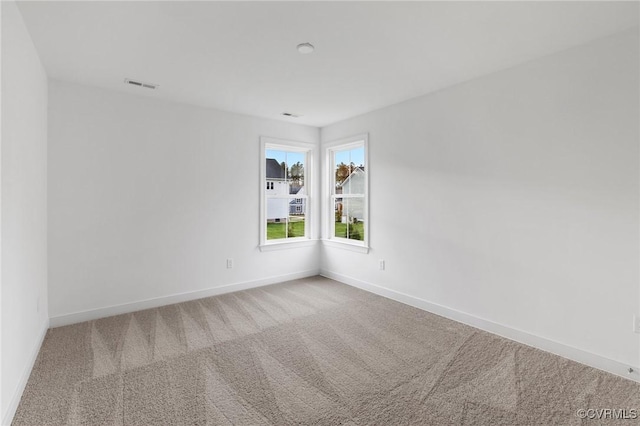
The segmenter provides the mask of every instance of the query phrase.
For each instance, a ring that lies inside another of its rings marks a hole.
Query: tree
[[[352,162],[348,165],[342,162],[336,166],[336,170],[335,175],[336,185],[342,184],[357,168],[363,168],[363,165],[357,166]]]
[[[340,184],[344,182],[348,177],[350,175],[351,171],[349,166],[342,162],[336,166],[336,170],[335,175],[336,184]]]
[[[304,166],[301,162],[297,162],[291,166],[290,171],[290,177],[294,185],[301,186],[304,184]]]

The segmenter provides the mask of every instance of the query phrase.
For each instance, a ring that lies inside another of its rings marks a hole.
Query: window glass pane
[[[349,179],[349,194],[365,194],[365,181],[366,175],[364,161],[364,147],[359,147],[350,151],[351,163],[351,173]]]
[[[364,240],[364,231],[365,233],[364,224],[364,197],[356,197],[348,199],[347,208],[347,238],[360,241]]]
[[[364,147],[360,147],[352,149],[334,152],[334,164],[335,194],[364,194],[365,167],[364,162]]]
[[[291,199],[289,202],[289,213],[287,233],[287,238],[304,237],[305,235],[306,203],[306,199]]]
[[[336,237],[364,241],[365,224],[364,221],[364,197],[354,197],[352,198],[336,198],[334,205],[334,219],[335,223],[334,236]]]
[[[287,158],[289,185],[289,196],[294,195],[297,197],[289,199],[289,221],[287,233],[288,238],[305,237],[305,228],[306,200],[299,197],[306,195],[305,180],[305,165],[306,153],[292,152],[287,152]]]
[[[288,152],[286,156],[286,161],[288,168],[288,177],[291,182],[291,187],[298,188],[304,186],[305,161],[306,155],[305,153],[293,152]]]
[[[286,152],[267,149],[265,154],[266,160],[266,180],[269,184],[267,186],[267,194],[272,195],[279,195],[269,191],[276,191],[278,186],[278,182],[286,182]],[[286,187],[280,184],[280,189],[286,193]]]
[[[267,204],[267,216],[266,218],[267,240],[287,238],[287,224],[289,216],[289,199],[285,198],[269,198],[266,200]]]
[[[364,171],[364,146],[356,148],[350,150],[350,163],[353,163],[354,166],[360,168]]]
[[[350,153],[347,149],[347,151],[336,151],[334,154],[334,163],[335,167],[334,171],[335,179],[335,194],[340,194],[344,192],[349,183],[348,178],[350,174]]]
[[[284,222],[276,223],[267,221],[267,240],[271,240],[280,239],[286,238],[286,223]]]

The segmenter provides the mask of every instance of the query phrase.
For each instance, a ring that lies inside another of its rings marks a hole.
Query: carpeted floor
[[[13,425],[114,424],[141,425],[213,424],[256,425],[268,424],[359,425],[425,424],[430,425],[540,425],[607,424],[578,418],[575,411],[589,408],[640,409],[640,385],[635,383],[324,278],[316,277],[52,329],[48,332],[14,420]],[[638,424],[628,420],[620,424]]]

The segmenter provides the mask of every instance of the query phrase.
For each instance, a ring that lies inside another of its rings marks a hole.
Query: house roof
[[[266,158],[266,179],[285,179],[285,172],[280,164],[275,159],[271,158]]]
[[[364,175],[364,167],[362,166],[357,166],[350,174],[345,180],[337,185],[339,187],[343,187],[347,182],[351,180],[352,176],[357,175]]]
[[[306,193],[304,189],[304,186],[291,185],[290,188],[289,194],[292,195],[306,195]]]

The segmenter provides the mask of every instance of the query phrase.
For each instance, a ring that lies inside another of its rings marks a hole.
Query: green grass
[[[348,237],[350,239],[363,240],[364,234],[364,222],[358,222],[352,225],[352,232],[355,230],[358,235],[359,233],[359,239],[357,234],[354,238],[354,234]],[[335,222],[335,237],[347,238],[347,224],[339,222]]]
[[[283,222],[279,223],[267,223],[267,240],[280,239],[287,238],[286,231],[286,224]],[[289,233],[288,238],[300,237],[304,237],[305,229],[305,220],[300,220],[298,221],[293,221],[289,222]]]
[[[287,237],[286,232],[286,224],[282,222],[280,223],[267,223],[267,240],[283,239]],[[288,238],[303,237],[305,230],[305,224],[304,220],[296,220],[294,217],[290,223],[289,221],[289,233]],[[357,222],[356,224],[352,224],[352,232],[355,230],[358,235],[350,235],[348,239],[363,240],[365,230],[363,222]],[[347,224],[339,222],[335,222],[335,237],[347,238]]]

